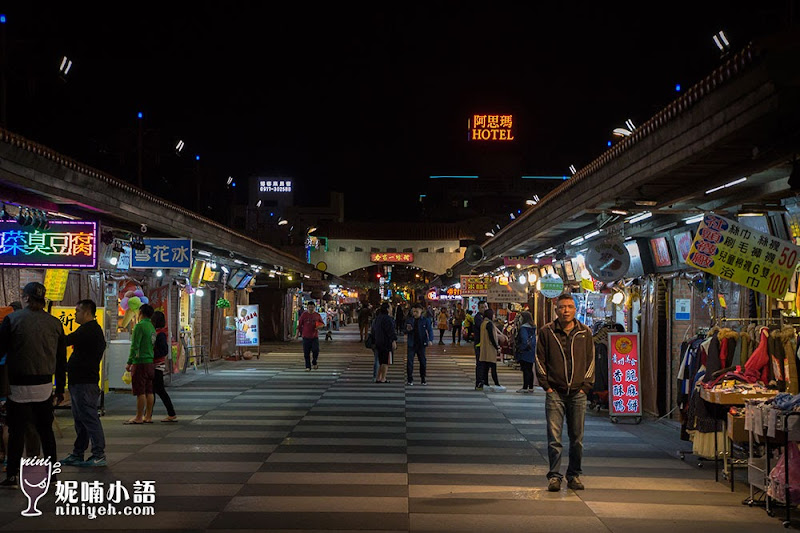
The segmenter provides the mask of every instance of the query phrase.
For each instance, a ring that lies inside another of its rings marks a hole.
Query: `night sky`
[[[144,111],[149,162],[145,187],[181,202],[194,176],[201,176],[207,192],[221,189],[228,174],[242,180],[251,174],[294,177],[299,203],[325,203],[329,189],[346,192],[348,217],[377,217],[388,206],[412,205],[432,174],[477,174],[490,176],[563,175],[570,164],[585,165],[604,150],[612,129],[629,118],[639,125],[677,96],[675,85],[690,86],[720,63],[720,54],[710,36],[724,28],[736,50],[753,38],[786,27],[789,2],[599,2],[523,7],[510,3],[421,2],[381,6],[358,3],[292,3],[291,7],[271,2],[129,2],[42,3],[29,1],[4,3],[11,78],[8,108],[10,129],[130,181],[136,180],[131,158],[118,156],[135,142],[136,112]],[[466,120],[474,113],[514,114],[517,131],[515,143],[476,144],[466,141]],[[58,78],[58,65],[65,54],[75,63],[66,83]],[[187,142],[180,159],[171,150],[178,138]],[[193,154],[201,154],[200,171]]]

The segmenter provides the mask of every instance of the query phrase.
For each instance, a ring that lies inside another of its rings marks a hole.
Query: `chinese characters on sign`
[[[461,283],[461,296],[486,296],[488,292],[489,278],[475,275],[463,275],[460,277]]]
[[[608,337],[609,349],[609,401],[611,416],[637,416],[641,415],[640,367],[639,362],[638,343],[639,339],[638,334],[622,333],[610,333]]]
[[[487,303],[526,303],[528,300],[528,286],[517,284],[502,284],[490,281],[487,293]]]
[[[237,305],[236,328],[236,346],[259,346],[259,332],[258,328],[259,320],[259,305]]]
[[[292,192],[292,180],[259,180],[259,192]]]
[[[91,520],[99,516],[155,516],[156,489],[155,481],[143,480],[135,480],[130,487],[126,487],[121,481],[105,482],[96,480],[92,481],[57,480],[55,490],[55,516],[84,516]]]
[[[783,299],[789,287],[789,282],[800,257],[800,247],[788,242],[749,228],[738,223],[716,215],[709,214],[705,216],[692,243],[687,264],[778,299]]]
[[[45,294],[48,300],[53,301],[59,301],[63,300],[66,288],[69,273],[69,269],[51,269],[46,269],[44,283],[46,290]]]
[[[370,261],[374,263],[413,263],[414,259],[414,253],[371,253],[370,257]]]
[[[513,141],[514,137],[512,132],[513,122],[513,115],[474,115],[468,122],[469,140],[488,141]]]
[[[50,221],[51,228],[40,230],[22,227],[15,221],[0,221],[0,266],[18,266],[80,268],[92,268],[96,267],[97,251],[97,224],[93,222],[59,221]]]
[[[190,239],[144,238],[145,250],[133,250],[131,261],[131,268],[147,269],[148,268],[177,268],[188,269],[191,265],[191,257],[192,243]]]
[[[78,329],[79,325],[75,320],[76,311],[75,306],[52,306],[49,313],[61,321],[65,335],[69,335]],[[99,384],[101,391],[108,392],[108,384],[105,370],[106,362],[105,357],[100,367],[100,382]],[[98,306],[96,314],[96,320],[100,327],[104,328],[105,312],[105,308]],[[67,346],[67,360],[69,360],[73,352],[73,346]]]

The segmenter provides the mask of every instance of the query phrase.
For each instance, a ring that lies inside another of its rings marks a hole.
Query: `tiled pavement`
[[[21,518],[25,498],[17,490],[0,492],[0,530],[142,530],[231,531],[297,530],[546,532],[576,531],[655,532],[779,531],[780,523],[760,510],[741,506],[744,489],[732,495],[727,485],[713,482],[713,472],[677,460],[674,451],[680,447],[675,429],[651,421],[638,426],[611,424],[606,416],[589,414],[585,433],[584,492],[549,493],[544,489],[546,465],[543,394],[525,395],[513,393],[521,384],[520,373],[502,367],[500,379],[509,389],[505,394],[473,391],[474,361],[470,347],[433,346],[428,357],[429,386],[404,387],[404,364],[397,362],[390,371],[391,384],[372,384],[372,354],[355,341],[351,329],[322,344],[319,371],[304,372],[299,342],[278,347],[258,361],[227,362],[216,366],[209,376],[192,376],[169,388],[181,420],[178,424],[122,426],[134,403],[129,396],[111,395],[104,421],[110,467],[91,471],[65,466],[61,480],[121,480],[126,487],[141,479],[156,481],[156,515],[147,517],[55,517],[53,488],[40,506],[43,517]],[[67,455],[74,435],[69,412],[60,411],[57,416],[64,435],[59,441],[59,454]],[[164,410],[157,399],[157,418]]]

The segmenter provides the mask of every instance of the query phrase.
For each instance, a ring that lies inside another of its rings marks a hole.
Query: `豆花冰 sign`
[[[370,261],[374,263],[414,263],[414,253],[386,253],[371,253],[370,257]]]
[[[515,283],[503,284],[492,282],[489,285],[487,293],[487,303],[524,303],[528,301],[528,285]]]
[[[800,247],[784,240],[773,237],[717,215],[707,214],[700,224],[686,261],[688,265],[713,274],[778,299],[783,299],[788,291],[790,281],[800,258]]]
[[[463,296],[486,296],[488,291],[489,279],[488,277],[473,275],[463,275],[459,277],[461,286],[460,293]]]
[[[259,346],[259,340],[260,340],[258,327],[259,319],[259,305],[237,305],[236,328],[236,346]]]
[[[468,121],[468,139],[475,141],[514,141],[514,136],[512,131],[513,125],[513,115],[481,115],[477,114],[472,116]]]
[[[15,221],[0,221],[0,266],[25,266],[51,268],[94,268],[97,264],[97,223],[80,221],[50,221],[50,229],[37,229],[21,226]]]
[[[608,333],[609,355],[609,408],[611,417],[624,416],[640,416],[642,412],[641,405],[640,372],[638,347],[639,341],[639,335],[635,333]]]
[[[187,269],[191,267],[191,261],[192,241],[188,239],[152,238],[143,239],[145,247],[143,250],[133,250],[131,260],[131,268],[135,269],[162,268],[176,268]]]

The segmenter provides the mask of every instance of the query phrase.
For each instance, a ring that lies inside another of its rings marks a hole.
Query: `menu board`
[[[640,374],[639,355],[639,335],[635,333],[608,333],[609,353],[609,412],[611,417],[628,416],[641,416],[642,411],[641,406]]]

